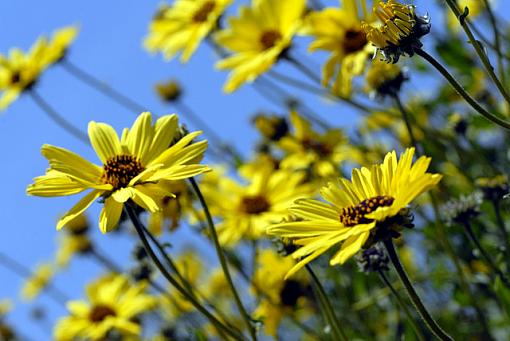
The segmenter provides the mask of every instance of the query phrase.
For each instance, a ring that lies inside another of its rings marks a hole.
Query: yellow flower
[[[124,275],[114,275],[101,278],[87,287],[87,301],[80,300],[70,301],[67,305],[70,315],[59,320],[54,329],[54,336],[56,341],[87,340],[104,340],[110,330],[114,330],[126,336],[141,336],[141,327],[136,318],[142,313],[154,308],[156,304],[155,298],[145,293],[146,283],[130,284]]]
[[[257,260],[258,267],[255,273],[253,281],[254,292],[262,291],[263,295],[258,296],[262,299],[254,312],[255,319],[262,319],[264,323],[264,329],[267,334],[271,336],[276,337],[279,325],[283,317],[293,313],[298,305],[302,312],[302,302],[308,289],[308,282],[305,276],[295,279],[284,280],[286,273],[291,270],[296,263],[291,257],[283,257],[277,254],[273,250],[267,249],[259,253]]]
[[[338,174],[340,163],[352,156],[351,148],[348,144],[348,139],[341,129],[331,129],[322,134],[315,131],[309,122],[294,111],[290,113],[290,121],[292,125],[293,132],[281,138],[277,145],[287,153],[279,166],[284,169],[299,170],[310,169],[313,176],[321,178],[334,176]]]
[[[222,70],[228,69],[232,71],[224,87],[224,92],[231,93],[247,82],[252,82],[260,75],[269,70],[279,57],[290,45],[293,37],[301,23],[301,17],[305,7],[305,0],[252,0],[252,7],[241,6],[239,18],[229,18],[228,22],[230,27],[219,32],[215,36],[216,42],[234,54],[218,62],[215,67]]]
[[[0,301],[0,320],[8,313],[12,310],[12,301],[9,299],[3,299],[1,300]]]
[[[429,33],[431,25],[430,20],[427,16],[418,16],[415,12],[415,6],[402,4],[393,0],[388,0],[386,3],[381,1],[373,9],[374,13],[381,21],[383,25],[373,26],[368,23],[362,23],[362,28],[366,35],[367,39],[375,45],[382,53],[384,58],[389,62],[396,63],[402,54],[413,55],[415,49],[423,47],[419,39]]]
[[[72,257],[76,254],[82,254],[87,252],[92,249],[92,243],[89,237],[85,234],[67,234],[69,235],[60,236],[56,256],[56,264],[60,267],[66,267],[69,263]]]
[[[328,203],[311,199],[298,200],[290,207],[289,211],[305,221],[285,222],[268,227],[268,234],[294,239],[294,244],[302,246],[291,255],[296,259],[301,259],[286,276],[289,277],[305,265],[335,245],[341,244],[340,250],[336,252],[330,261],[330,265],[342,264],[368,244],[396,236],[399,230],[408,224],[409,212],[406,208],[417,196],[435,186],[441,180],[441,175],[426,173],[431,159],[422,155],[413,165],[414,148],[410,148],[403,153],[398,161],[395,151],[388,153],[381,164],[374,165],[369,168],[353,169],[351,181],[342,179],[335,183],[330,183],[321,189],[321,195]]]
[[[8,57],[0,54],[0,91],[2,95],[0,99],[0,110],[4,110],[24,92],[33,87],[41,75],[48,67],[61,59],[76,34],[76,28],[72,27],[66,27],[56,32],[50,42],[44,35],[37,40],[28,53],[16,48],[11,49]]]
[[[23,299],[28,300],[32,300],[40,294],[47,286],[51,280],[55,272],[55,269],[51,263],[46,263],[39,265],[33,273],[31,277],[27,279],[21,290],[21,295]]]
[[[104,123],[89,122],[88,131],[91,143],[103,165],[98,166],[63,148],[47,145],[42,146],[42,154],[49,160],[50,166],[45,175],[35,178],[33,184],[28,186],[27,194],[46,197],[72,195],[91,189],[77,204],[62,217],[57,224],[58,230],[79,216],[97,199],[102,197],[104,205],[100,215],[99,226],[104,234],[117,226],[125,202],[131,200],[149,212],[154,213],[161,210],[160,202],[163,197],[174,195],[166,190],[165,184],[169,181],[176,181],[191,177],[209,170],[207,166],[196,164],[202,157],[208,141],[192,142],[201,132],[194,132],[186,135],[170,147],[168,147],[178,131],[178,117],[174,114],[161,117],[152,125],[151,113],[145,112],[138,117],[131,129],[125,128],[120,139],[112,127]]]
[[[372,97],[378,96],[383,97],[387,95],[392,96],[398,94],[403,83],[406,79],[402,69],[397,64],[393,64],[378,60],[374,60],[367,71],[365,78],[365,89]]]
[[[349,0],[343,2],[343,8],[327,8],[321,11],[311,13],[306,17],[305,26],[302,33],[315,37],[314,41],[310,44],[309,51],[323,50],[331,52],[329,57],[323,68],[323,72],[322,81],[324,86],[328,86],[334,75],[337,75],[333,83],[332,88],[333,92],[342,96],[346,97],[350,95],[352,90],[352,78],[363,73],[367,61],[373,55],[374,49],[368,42],[366,36],[361,27],[361,19],[368,20],[366,12],[366,0],[361,0],[361,11],[358,7],[357,0]]]
[[[170,102],[177,101],[180,97],[182,93],[182,90],[178,82],[174,80],[168,80],[170,81],[157,83],[155,86],[155,89],[158,95],[163,101]]]
[[[216,28],[218,19],[232,2],[232,0],[176,0],[171,6],[165,5],[159,10],[150,25],[149,33],[145,41],[145,46],[149,51],[154,52],[161,51],[166,59],[171,59],[181,50],[181,62],[187,62],[198,47],[201,42],[212,30]]]
[[[246,185],[237,182],[227,177],[220,178],[217,183],[210,185],[207,180],[202,183],[202,188],[212,214],[222,218],[218,226],[218,232],[221,244],[232,246],[243,238],[252,239],[257,239],[265,234],[265,228],[271,223],[279,221],[287,214],[286,207],[296,199],[311,194],[313,190],[311,186],[303,183],[306,175],[302,172],[293,172],[285,170],[275,170],[269,163],[249,164],[241,166],[238,173],[247,181]]]

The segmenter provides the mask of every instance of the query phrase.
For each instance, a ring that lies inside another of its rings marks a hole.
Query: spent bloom
[[[231,4],[232,0],[176,0],[171,6],[165,5],[159,9],[152,21],[149,28],[149,33],[144,43],[146,48],[151,52],[162,52],[164,57],[168,60],[174,57],[178,52],[182,52],[180,59],[182,63],[187,62],[196,50],[201,42],[212,30],[216,28],[218,19],[223,13],[227,7]]]
[[[35,178],[34,183],[28,186],[27,194],[46,197],[71,195],[90,190],[74,207],[61,217],[57,224],[57,230],[81,215],[96,199],[102,198],[104,205],[100,215],[99,226],[104,234],[117,226],[125,202],[131,200],[139,206],[152,213],[162,210],[161,206],[162,198],[175,196],[166,189],[168,182],[180,180],[200,174],[209,170],[207,166],[197,164],[202,158],[207,146],[207,141],[192,142],[201,132],[188,133],[170,146],[178,132],[178,119],[176,114],[160,117],[153,126],[151,114],[147,111],[138,117],[130,129],[125,128],[120,139],[111,125],[90,121],[88,128],[89,139],[103,166],[99,166],[66,149],[50,145],[43,145],[42,155],[48,159],[50,166],[45,175]]]
[[[410,56],[414,55],[414,50],[422,47],[420,40],[421,37],[429,33],[431,26],[429,16],[417,16],[414,5],[402,4],[393,0],[389,0],[386,2],[380,1],[373,9],[374,13],[380,20],[382,24],[375,26],[368,23],[362,23],[362,29],[366,34],[367,38],[382,54],[386,61],[394,63],[398,62],[400,56],[406,54]]]
[[[305,0],[253,0],[251,7],[241,6],[239,17],[228,18],[229,27],[218,32],[215,36],[216,42],[233,54],[218,62],[215,67],[222,70],[228,69],[232,71],[224,87],[224,92],[231,93],[247,82],[252,82],[259,76],[270,69],[286,49],[290,47],[292,39],[301,24],[301,18],[305,8]]]
[[[87,300],[77,300],[68,302],[67,305],[70,315],[59,320],[54,329],[54,336],[56,341],[85,340],[105,340],[108,333],[113,330],[125,336],[141,336],[141,326],[137,317],[141,314],[154,308],[156,304],[155,298],[145,293],[147,282],[131,285],[126,277],[122,275],[110,275],[99,279],[87,287]]]
[[[77,28],[73,26],[69,26],[61,29],[55,32],[51,40],[43,36],[37,40],[28,52],[24,52],[18,48],[12,48],[7,57],[0,53],[0,110],[4,110],[24,92],[30,90],[35,84],[44,71],[50,66],[60,60],[64,55],[77,34]]]
[[[432,159],[422,156],[413,163],[414,148],[408,148],[398,159],[395,150],[386,155],[382,164],[373,165],[369,168],[353,169],[350,181],[343,178],[329,184],[321,189],[321,195],[327,202],[310,199],[299,199],[289,208],[290,212],[303,221],[284,222],[268,227],[268,234],[293,239],[294,244],[300,246],[292,255],[295,259],[301,259],[288,273],[287,278],[332,247],[337,245],[341,247],[331,258],[330,265],[343,264],[361,249],[369,246],[378,241],[398,236],[402,227],[410,226],[410,211],[408,206],[417,196],[435,186],[441,180],[441,175],[426,172]]]

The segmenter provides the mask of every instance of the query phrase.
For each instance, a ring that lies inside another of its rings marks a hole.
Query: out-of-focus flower
[[[468,195],[464,195],[457,199],[453,199],[449,201],[443,206],[442,210],[444,219],[448,225],[469,223],[473,218],[477,217],[480,213],[480,207],[483,201],[483,195],[480,191],[476,191]]]
[[[507,175],[501,174],[493,177],[484,177],[476,179],[476,184],[482,191],[486,199],[492,201],[496,202],[502,199],[504,196],[509,194],[510,188]]]
[[[301,19],[305,6],[305,0],[252,0],[252,7],[241,6],[239,18],[228,18],[229,27],[218,32],[215,36],[216,43],[234,53],[215,64],[218,69],[232,71],[224,87],[225,92],[230,93],[236,90],[246,82],[251,83],[259,76],[271,68],[286,49],[290,47],[292,39],[301,24]]]
[[[0,340],[5,341],[13,341],[18,340],[14,331],[12,327],[7,323],[6,319],[6,315],[10,312],[12,308],[12,304],[11,300],[7,299],[2,299],[0,302]]]
[[[380,1],[373,9],[375,15],[379,18],[382,23],[381,25],[372,25],[366,22],[362,23],[362,28],[365,33],[367,38],[382,54],[385,60],[392,63],[398,62],[400,56],[406,54],[410,56],[414,55],[415,49],[423,47],[420,38],[430,32],[431,25],[428,16],[418,16],[415,11],[415,5],[402,4],[393,0],[389,0],[386,2]]]
[[[289,126],[285,117],[273,115],[258,114],[253,118],[252,122],[263,137],[271,141],[278,141],[289,133]]]
[[[321,189],[321,195],[328,203],[310,199],[297,200],[288,210],[304,221],[286,222],[273,225],[268,228],[268,234],[294,239],[294,243],[301,246],[291,255],[296,259],[302,259],[288,273],[287,278],[333,246],[341,244],[340,250],[333,255],[329,265],[343,264],[363,247],[367,247],[378,241],[399,236],[402,228],[411,225],[413,219],[407,205],[418,196],[436,185],[441,180],[441,175],[426,173],[431,159],[422,155],[413,165],[414,148],[409,148],[398,159],[395,151],[388,153],[381,164],[374,165],[369,168],[353,169],[351,180],[341,179],[335,183],[330,183]]]
[[[258,268],[255,273],[253,283],[253,291],[261,296],[261,301],[256,309],[254,313],[254,317],[263,321],[265,332],[271,336],[276,337],[279,325],[284,316],[294,314],[298,311],[303,312],[305,297],[309,289],[308,284],[307,277],[302,277],[284,280],[286,273],[297,263],[290,257],[282,257],[269,248],[261,252],[257,259]]]
[[[155,212],[150,214],[148,223],[148,227],[151,232],[157,235],[161,235],[167,226],[169,230],[173,230],[178,227],[182,217],[186,214],[191,207],[192,201],[188,187],[184,181],[175,181],[177,182],[166,183],[167,191],[174,194],[174,197],[168,196],[162,198],[160,203],[161,211]]]
[[[156,298],[144,292],[148,283],[139,283],[132,286],[124,275],[109,275],[90,284],[87,288],[87,300],[70,301],[67,305],[70,315],[59,320],[54,328],[54,336],[56,341],[87,340],[104,340],[107,334],[113,330],[127,337],[141,335],[141,326],[136,318],[141,314],[150,310],[156,306]]]
[[[73,195],[92,188],[77,204],[60,219],[57,225],[58,230],[82,213],[97,199],[102,197],[104,204],[99,221],[99,227],[104,234],[117,226],[125,202],[131,199],[139,206],[152,213],[161,211],[161,202],[164,197],[173,196],[164,185],[169,181],[177,181],[197,175],[210,170],[207,166],[197,164],[202,158],[207,146],[207,141],[191,143],[201,132],[194,132],[186,135],[170,147],[169,145],[179,131],[177,114],[162,116],[153,126],[150,112],[146,112],[141,114],[130,129],[125,128],[120,140],[112,126],[102,123],[90,122],[88,130],[91,143],[103,165],[98,166],[63,148],[47,145],[42,146],[42,154],[49,160],[50,166],[45,175],[35,178],[34,183],[28,186],[27,194],[46,197]]]
[[[32,88],[46,69],[53,64],[57,62],[62,58],[77,34],[77,27],[71,26],[59,30],[55,32],[51,40],[48,40],[45,36],[39,38],[31,48],[29,52],[25,53],[18,48],[11,49],[8,56],[0,55],[0,91],[2,94],[0,98],[0,110],[4,110],[24,92]]]
[[[394,96],[399,93],[401,87],[404,81],[407,79],[401,67],[396,64],[387,63],[379,60],[374,60],[367,71],[365,78],[365,90],[374,97]]]
[[[324,86],[328,86],[336,73],[332,88],[333,92],[345,97],[350,96],[352,89],[352,78],[363,73],[366,63],[374,53],[374,48],[368,41],[366,35],[361,26],[362,20],[371,22],[371,18],[367,17],[365,0],[347,0],[342,2],[343,8],[326,8],[321,11],[308,13],[302,32],[315,38],[309,47],[309,51],[324,50],[331,52],[327,62],[324,66],[322,80]],[[357,6],[359,1],[361,9]]]
[[[66,224],[65,229],[65,234],[59,236],[59,244],[56,255],[56,264],[61,267],[66,267],[71,259],[76,254],[83,254],[91,250],[93,246],[88,234],[88,232],[90,225],[84,212],[75,219]]]
[[[149,33],[144,42],[145,47],[151,52],[162,52],[165,59],[169,60],[175,56],[178,52],[182,52],[180,61],[184,63],[188,61],[204,38],[214,29],[216,28],[218,19],[232,2],[232,0],[176,0],[171,6],[167,5],[163,5],[158,11],[150,24]]]
[[[462,13],[467,6],[469,10],[469,18],[474,18],[482,13],[484,9],[483,1],[475,0],[457,0],[456,2],[458,6],[461,10]],[[447,9],[446,20],[447,26],[455,32],[459,32],[462,26],[459,24],[459,20],[456,16],[451,10]],[[493,0],[489,0],[490,3]]]
[[[40,294],[47,286],[49,284],[55,273],[54,265],[50,263],[45,263],[38,266],[34,272],[32,273],[31,277],[27,279],[23,286],[21,290],[21,295],[24,300],[32,300]]]
[[[216,185],[210,185],[208,181],[202,182],[202,188],[212,214],[221,218],[218,227],[220,242],[224,245],[232,246],[243,238],[250,239],[257,239],[265,234],[265,228],[271,223],[279,221],[288,214],[286,207],[296,199],[309,195],[313,192],[312,186],[302,183],[306,175],[302,172],[293,172],[285,170],[276,170],[270,165],[264,162],[257,165],[244,165],[238,171],[246,182],[246,186],[228,177],[221,178]]]
[[[155,89],[157,93],[161,99],[167,102],[173,102],[178,100],[182,94],[182,90],[178,82],[174,80],[168,80],[170,81],[157,83],[155,86]]]
[[[0,319],[1,319],[8,313],[12,310],[12,301],[9,299],[4,299],[0,300]]]
[[[389,265],[389,259],[385,252],[383,247],[378,243],[369,248],[359,253],[355,256],[359,268],[361,272],[367,273],[383,271],[389,270],[388,263]]]

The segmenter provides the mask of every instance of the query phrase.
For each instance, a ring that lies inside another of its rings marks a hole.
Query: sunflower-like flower
[[[306,276],[284,280],[286,273],[297,263],[290,257],[282,257],[272,250],[266,249],[259,254],[257,260],[258,267],[255,272],[253,283],[253,291],[260,294],[261,300],[254,313],[254,318],[263,320],[265,332],[271,336],[276,337],[279,325],[283,317],[290,314],[294,314],[298,309],[301,313],[305,312],[305,298],[309,291],[309,284]]]
[[[132,286],[124,275],[111,275],[101,278],[87,287],[87,301],[82,300],[70,301],[67,305],[70,315],[59,320],[54,329],[54,336],[56,341],[87,340],[105,340],[108,333],[114,331],[126,337],[141,335],[141,327],[137,319],[141,314],[152,309],[156,306],[156,299],[145,292],[148,283],[139,283]]]
[[[343,8],[326,8],[321,11],[310,13],[306,18],[303,33],[315,37],[314,41],[309,46],[309,51],[323,50],[331,52],[329,57],[322,70],[322,78],[323,86],[328,86],[336,73],[332,86],[333,93],[346,97],[351,94],[353,77],[363,74],[366,63],[374,53],[374,48],[368,41],[365,33],[362,29],[362,20],[372,21],[366,16],[366,0],[361,0],[361,9],[358,8],[357,0],[341,1]]]
[[[389,0],[385,2],[380,1],[373,9],[374,13],[383,24],[378,26],[373,26],[368,23],[362,23],[362,28],[366,35],[368,40],[373,43],[382,54],[386,61],[394,63],[398,62],[400,56],[406,54],[410,56],[414,55],[414,50],[422,47],[420,40],[421,37],[429,33],[431,26],[429,16],[418,16],[415,11],[415,5],[402,4],[393,0]]]
[[[290,45],[294,35],[301,25],[301,19],[305,6],[305,0],[252,0],[252,7],[241,6],[239,18],[230,17],[228,21],[230,27],[219,32],[215,36],[216,43],[234,53],[216,64],[217,69],[231,69],[232,71],[224,87],[225,92],[230,93],[239,88],[242,84],[253,81],[259,76],[271,68],[282,54]]]
[[[35,84],[41,75],[48,67],[57,62],[62,58],[76,35],[77,31],[76,27],[70,26],[56,31],[50,41],[45,37],[40,37],[32,47],[29,52],[25,53],[18,48],[11,49],[8,56],[0,55],[0,91],[2,95],[0,98],[0,110],[4,110],[13,102],[25,91],[30,90]]]
[[[46,197],[73,195],[91,189],[81,200],[58,221],[57,229],[61,228],[84,212],[95,200],[101,197],[104,202],[99,221],[99,227],[104,234],[117,226],[124,204],[130,199],[139,206],[152,213],[160,211],[162,198],[174,195],[166,189],[168,182],[180,180],[200,174],[209,170],[207,166],[196,164],[202,157],[207,147],[207,141],[191,143],[201,132],[195,132],[185,135],[169,147],[179,131],[177,114],[160,117],[153,126],[151,114],[146,111],[138,117],[131,129],[125,128],[120,140],[113,127],[104,123],[89,122],[88,132],[91,143],[103,165],[98,166],[63,148],[47,145],[42,146],[42,154],[48,159],[50,166],[45,175],[35,178],[34,183],[28,186],[27,194]]]
[[[313,194],[313,187],[309,184],[304,184],[305,176],[304,172],[294,172],[286,170],[275,170],[273,165],[265,162],[261,162],[257,164],[245,164],[238,171],[247,184],[242,184],[228,177],[223,177],[215,181],[211,182],[206,179],[202,182],[202,188],[212,214],[222,218],[218,226],[218,232],[221,244],[232,246],[243,238],[250,239],[257,239],[264,235],[266,227],[270,224],[281,220],[282,216],[287,216],[287,206],[298,198]]]
[[[407,207],[413,199],[434,186],[440,181],[442,175],[427,173],[427,169],[432,159],[422,156],[413,164],[414,148],[409,148],[397,159],[395,151],[388,153],[383,163],[374,165],[369,168],[353,169],[351,181],[342,178],[336,183],[330,183],[321,189],[321,195],[328,203],[311,199],[298,200],[289,208],[290,212],[303,220],[272,225],[268,229],[268,234],[294,239],[294,244],[302,246],[291,255],[297,259],[302,259],[288,272],[287,278],[335,245],[341,244],[341,248],[334,255],[330,261],[330,265],[343,264],[361,249],[370,246],[375,242],[398,236],[401,228],[410,225],[411,213]]]
[[[52,279],[55,273],[55,269],[52,263],[44,263],[39,265],[38,265],[36,269],[32,274],[26,281],[23,286],[21,290],[21,295],[23,299],[28,301],[32,300],[40,294],[48,285]]]
[[[144,43],[146,48],[151,52],[162,52],[165,58],[169,60],[181,51],[181,62],[187,62],[196,50],[201,42],[212,30],[216,28],[218,19],[232,2],[232,0],[177,0],[170,6],[164,5],[160,8],[150,24],[149,33]]]

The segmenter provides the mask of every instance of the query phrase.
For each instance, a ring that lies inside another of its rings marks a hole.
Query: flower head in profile
[[[375,59],[367,71],[365,78],[365,90],[373,97],[383,98],[386,96],[394,96],[399,93],[403,83],[408,79],[402,68],[397,64],[388,63]]]
[[[187,62],[194,53],[203,39],[216,27],[218,19],[232,2],[232,0],[176,0],[171,6],[165,5],[159,9],[152,21],[149,28],[149,33],[144,43],[146,48],[152,52],[162,52],[165,58],[169,60],[175,56],[178,52],[182,52],[180,59],[182,63]]]
[[[154,213],[162,209],[160,204],[163,197],[174,196],[167,189],[168,182],[182,180],[210,170],[207,166],[197,164],[202,158],[207,146],[207,141],[192,142],[201,132],[188,133],[170,146],[171,143],[178,134],[178,119],[175,114],[160,117],[153,126],[150,112],[140,114],[131,129],[125,128],[120,139],[114,129],[106,123],[89,122],[88,131],[91,143],[103,166],[98,166],[63,148],[47,145],[42,146],[42,154],[48,159],[50,166],[45,175],[35,178],[34,183],[28,186],[27,193],[31,195],[47,197],[72,195],[91,190],[57,222],[58,230],[78,217],[98,198],[102,198],[104,205],[100,215],[99,226],[102,232],[106,233],[117,226],[124,205],[129,199],[149,212]]]
[[[305,6],[305,0],[252,0],[251,7],[241,6],[239,17],[232,17],[228,19],[229,27],[217,33],[214,38],[218,44],[234,54],[216,63],[217,68],[223,70],[228,69],[232,71],[224,87],[224,92],[231,93],[247,82],[249,83],[271,68],[286,49],[290,47],[292,38],[301,24],[301,19]]]
[[[394,151],[387,154],[383,163],[374,165],[369,168],[353,169],[351,181],[342,179],[335,183],[330,183],[321,189],[321,195],[328,203],[311,199],[299,199],[289,208],[290,212],[303,221],[286,222],[273,225],[268,228],[268,234],[293,239],[294,244],[301,246],[291,255],[297,259],[302,259],[288,273],[287,278],[332,247],[339,245],[340,249],[331,258],[330,265],[342,264],[363,248],[369,247],[375,242],[399,236],[402,228],[411,226],[412,218],[408,205],[419,195],[436,185],[441,180],[441,175],[426,172],[432,159],[422,156],[413,163],[414,148],[409,148],[398,158]]]
[[[429,16],[418,16],[415,11],[415,5],[410,5],[402,4],[394,0],[389,0],[385,2],[380,1],[374,8],[374,13],[380,20],[382,24],[378,26],[373,26],[368,23],[363,23],[362,28],[366,34],[368,40],[375,45],[382,54],[385,60],[392,63],[398,62],[400,56],[406,54],[410,56],[414,55],[415,49],[421,48],[422,44],[419,39],[430,32],[431,25]]]
[[[298,198],[312,194],[313,188],[308,184],[304,184],[305,176],[304,172],[294,172],[286,170],[275,170],[274,165],[267,162],[255,162],[257,163],[244,165],[238,170],[244,181],[240,183],[228,177],[222,177],[217,181],[210,182],[205,178],[201,186],[212,214],[221,217],[218,228],[220,243],[232,246],[244,238],[250,240],[257,239],[265,234],[265,228],[271,223],[279,221],[281,217],[287,215],[287,207]]]
[[[147,282],[131,285],[126,277],[122,275],[108,275],[90,284],[87,288],[87,300],[69,301],[67,305],[70,315],[59,320],[56,325],[54,331],[55,340],[60,341],[83,340],[105,340],[108,332],[115,331],[124,336],[140,336],[142,327],[136,317],[152,309],[156,306],[155,298],[144,292],[147,286]]]
[[[70,26],[57,31],[49,41],[46,37],[40,37],[27,53],[17,48],[10,49],[9,56],[0,55],[0,110],[4,110],[24,92],[31,89],[36,83],[42,74],[48,67],[57,62],[63,57],[68,47],[73,40],[77,32],[76,27]]]
[[[302,33],[314,37],[313,41],[309,46],[309,51],[324,50],[331,53],[323,68],[322,82],[324,86],[329,86],[333,77],[332,91],[345,97],[351,95],[353,78],[363,73],[366,63],[373,54],[374,48],[368,41],[365,33],[362,29],[362,20],[371,21],[366,12],[366,1],[349,0],[342,1],[343,7],[339,8],[330,7],[317,12],[312,12],[307,15]]]

